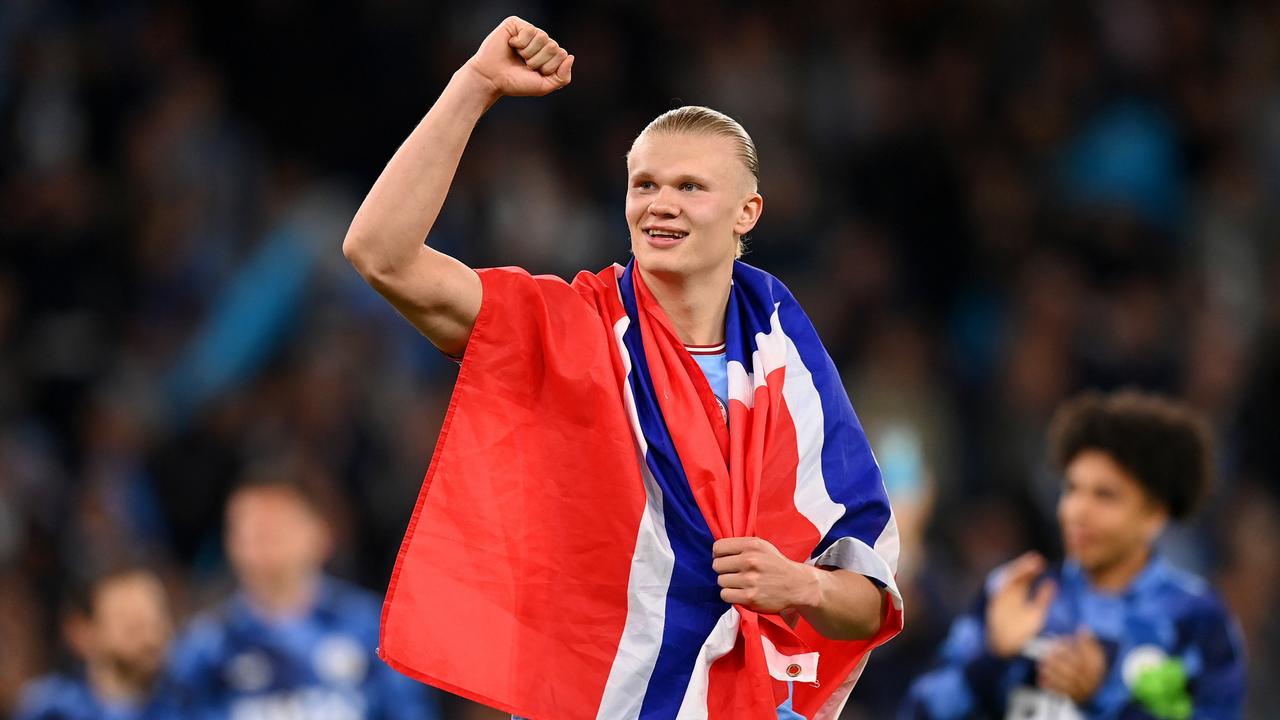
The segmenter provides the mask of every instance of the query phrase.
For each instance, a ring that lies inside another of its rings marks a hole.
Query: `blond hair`
[[[754,142],[741,124],[724,113],[702,106],[682,106],[663,113],[650,122],[637,136],[636,141],[648,134],[687,134],[719,136],[728,138],[734,143],[738,157],[751,175],[757,187],[759,183],[759,160]],[[741,257],[745,250],[743,240],[739,238],[736,257]]]
[[[759,160],[754,142],[740,123],[725,114],[703,106],[684,106],[667,111],[660,115],[648,124],[636,139],[647,134],[696,134],[726,137],[734,141],[739,157],[758,185],[759,179]]]

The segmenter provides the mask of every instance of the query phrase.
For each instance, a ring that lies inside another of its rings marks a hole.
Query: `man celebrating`
[[[575,59],[543,31],[513,16],[500,24],[461,68],[379,177],[351,225],[342,250],[359,272],[440,350],[463,361],[451,405],[383,607],[381,653],[391,665],[414,677],[514,713],[535,718],[836,718],[871,649],[902,629],[902,603],[894,579],[898,539],[877,467],[829,357],[793,296],[773,277],[737,261],[742,236],[755,226],[763,209],[754,144],[738,122],[708,108],[682,107],[656,118],[636,139],[628,156],[626,213],[634,261],[566,282],[509,268],[477,271],[425,245],[471,131],[488,107],[505,95],[544,95],[569,84]]]
[[[1108,396],[1089,394],[1065,405],[1056,415],[1049,436],[1054,462],[1065,474],[1058,512],[1068,561],[1059,570],[1048,574],[1043,558],[1028,552],[992,574],[976,612],[957,619],[943,649],[943,666],[913,684],[907,716],[931,718],[1006,717],[1028,718],[1156,718],[1168,720],[1239,718],[1244,694],[1244,668],[1235,627],[1221,603],[1203,580],[1172,568],[1152,547],[1169,519],[1187,519],[1207,489],[1212,467],[1206,429],[1187,409],[1158,397],[1127,392]]]

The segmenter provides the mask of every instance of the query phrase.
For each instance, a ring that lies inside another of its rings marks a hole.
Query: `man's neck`
[[[153,678],[140,679],[127,677],[123,672],[117,671],[108,660],[89,661],[86,668],[87,679],[95,697],[109,703],[129,703],[141,701],[149,692]]]
[[[647,287],[664,311],[684,345],[713,345],[725,341],[725,317],[732,276],[732,262],[725,266],[695,277],[649,273],[643,268],[638,268]]]
[[[1089,569],[1085,571],[1090,582],[1096,589],[1110,593],[1118,593],[1127,589],[1149,563],[1152,555],[1151,548],[1145,547],[1140,550],[1129,554],[1110,564],[1102,567]]]
[[[245,585],[244,590],[250,604],[255,610],[268,618],[288,618],[306,613],[314,604],[319,591],[320,577],[308,575],[302,577],[278,579],[274,582],[266,582],[256,586]]]

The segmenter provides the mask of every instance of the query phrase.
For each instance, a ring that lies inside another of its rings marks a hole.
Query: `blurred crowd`
[[[254,463],[286,455],[314,489],[333,537],[329,572],[379,594],[385,586],[457,372],[370,290],[341,258],[340,241],[363,192],[460,63],[501,18],[514,12],[542,25],[577,56],[572,86],[550,98],[502,100],[478,126],[431,243],[475,266],[512,265],[563,276],[627,259],[623,153],[648,119],[679,104],[706,104],[741,120],[759,147],[765,211],[743,258],[780,276],[801,300],[833,355],[875,448],[904,534],[901,575],[908,629],[873,657],[845,717],[886,717],[932,660],[950,619],[970,603],[987,571],[1029,547],[1059,553],[1053,511],[1059,481],[1045,461],[1044,428],[1054,407],[1080,389],[1136,386],[1184,398],[1213,422],[1220,480],[1198,521],[1167,533],[1164,553],[1214,582],[1240,621],[1248,648],[1252,717],[1280,704],[1280,623],[1280,451],[1280,5],[1262,0],[1097,0],[1079,3],[916,0],[888,3],[571,2],[431,4],[402,0],[353,4],[250,0],[211,3],[6,0],[0,7],[0,716],[29,679],[73,663],[61,636],[67,585],[119,556],[143,554],[160,572],[179,623],[232,591],[222,521],[229,490]]]

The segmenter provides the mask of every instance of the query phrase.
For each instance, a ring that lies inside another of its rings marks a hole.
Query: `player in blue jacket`
[[[1024,720],[1091,718],[1227,719],[1240,717],[1244,698],[1245,670],[1238,631],[1226,608],[1204,580],[1171,566],[1152,547],[1169,519],[1187,519],[1208,488],[1212,464],[1208,435],[1203,423],[1186,408],[1155,396],[1124,392],[1112,395],[1087,394],[1063,406],[1050,428],[1051,454],[1065,478],[1058,511],[1066,557],[1060,568],[1048,569],[1043,558],[1029,552],[992,573],[973,611],[956,619],[941,651],[941,666],[914,682],[902,716],[913,718],[1020,718]]]
[[[14,720],[180,720],[186,717],[163,671],[165,656],[172,634],[172,622],[165,590],[154,573],[136,564],[110,567],[73,586],[64,627],[68,644],[84,662],[83,672],[66,675],[51,675],[31,682],[24,689],[14,715]]]
[[[279,465],[254,472],[229,498],[226,513],[225,547],[241,589],[230,601],[195,618],[176,644],[172,659],[172,674],[191,709],[192,718],[232,718],[236,720],[411,720],[434,720],[437,716],[434,694],[427,688],[395,672],[376,657],[381,604],[375,596],[322,574],[330,545],[330,532],[312,493],[295,481],[300,470]]]

